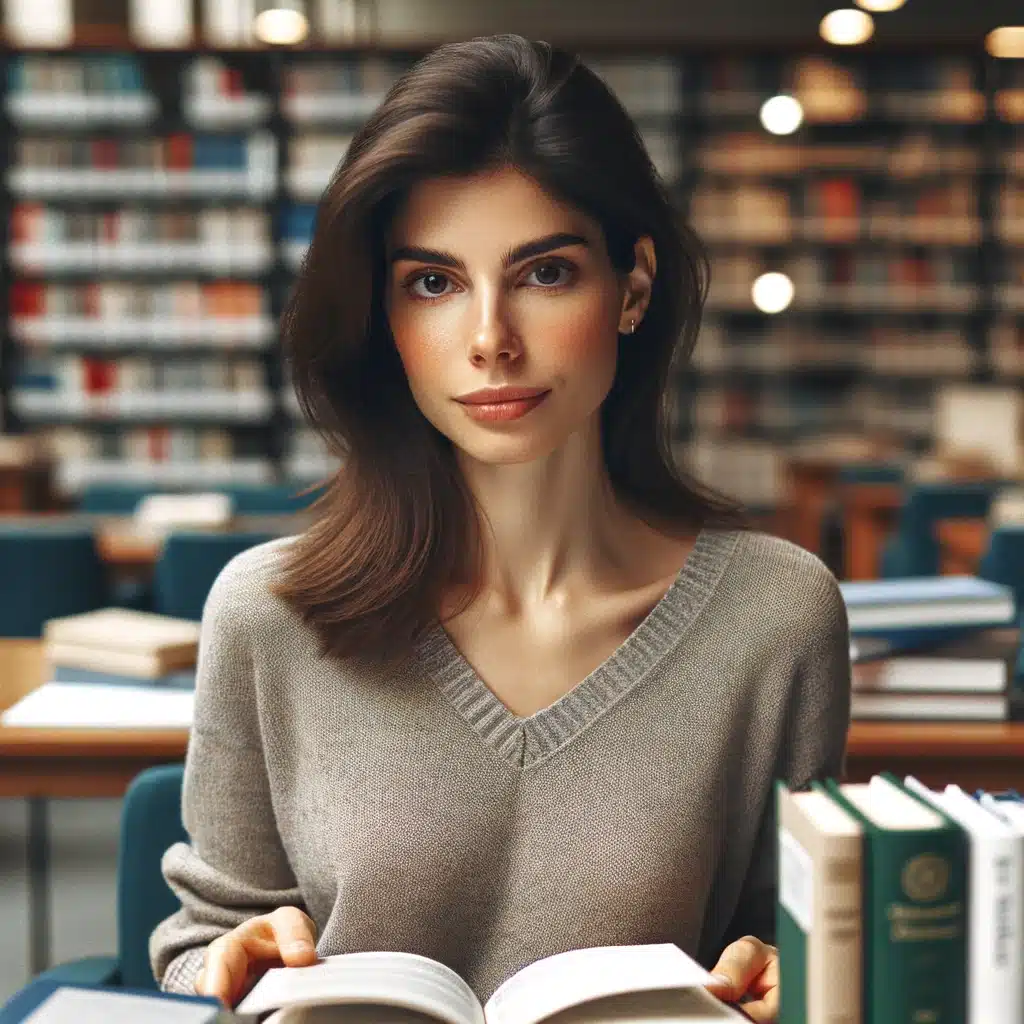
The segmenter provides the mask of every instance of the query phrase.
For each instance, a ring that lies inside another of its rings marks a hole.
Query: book
[[[968,1024],[1017,1024],[1024,1019],[1024,892],[1024,836],[969,796],[958,786],[950,785],[941,791],[933,791],[910,775],[903,782],[909,791],[944,812],[965,830],[969,842],[968,965]]]
[[[831,779],[825,784],[827,792],[863,826],[864,1021],[868,1024],[921,1021],[948,1024],[963,1021],[966,1007],[967,850],[965,832],[942,812],[929,807],[891,780],[877,775],[867,783],[840,784]]]
[[[1014,679],[1016,662],[1020,652],[1020,634],[1016,628],[973,631],[937,642],[926,649],[861,659],[852,668],[852,684],[855,692],[873,693],[952,693],[1003,694]]]
[[[43,627],[44,654],[51,665],[62,665],[118,674],[157,678],[174,670],[194,667],[198,656],[200,626],[197,622],[127,609],[109,608],[92,612],[50,620]]]
[[[847,608],[850,631],[854,633],[868,633],[927,628],[986,627],[1002,626],[1011,623],[1015,615],[1015,602],[1012,588],[969,576],[946,576],[942,577],[913,577],[889,580],[841,582],[839,586]]]
[[[404,952],[361,952],[326,957],[313,967],[270,969],[235,1008],[239,1015],[259,1015],[274,1011],[264,1024],[322,1024],[354,1020],[401,1020],[438,1021],[444,1024],[535,1024],[543,1020],[561,1024],[607,1021],[685,1021],[691,1024],[713,1024],[746,1018],[704,990],[713,982],[711,975],[673,943],[598,947],[560,953],[531,963],[510,977],[482,1004],[464,979],[445,965],[426,957]],[[357,1006],[370,1008],[360,1019]]]
[[[106,1024],[133,1024],[141,1020],[159,1021],[163,1024],[225,1024],[235,1018],[212,997],[191,996],[131,988],[114,988],[83,983],[59,982],[37,977],[0,1007],[0,1024],[68,1024],[102,1020]]]
[[[862,991],[862,855],[863,830],[858,821],[821,790],[791,793],[783,782],[776,783],[778,838],[777,940],[780,958],[780,1024],[860,1024]]]
[[[5,726],[30,728],[121,729],[127,728],[150,729],[189,729],[192,723],[195,694],[193,690],[165,689],[154,686],[107,685],[81,682],[47,682],[31,692],[0,715],[0,720]]]
[[[64,665],[55,665],[52,670],[49,682],[99,684],[106,686],[149,687],[163,689],[195,690],[196,672],[192,669],[171,672],[157,677],[137,676],[90,670]]]
[[[1022,711],[1020,701],[1007,693],[930,693],[860,692],[854,691],[851,695],[851,718],[855,720],[958,721],[1007,721],[1018,717]]]

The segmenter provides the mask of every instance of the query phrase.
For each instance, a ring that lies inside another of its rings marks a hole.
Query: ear
[[[626,276],[623,305],[619,326],[619,333],[630,334],[640,326],[649,304],[656,271],[656,256],[653,241],[650,236],[643,236],[636,241],[634,248],[634,266]]]

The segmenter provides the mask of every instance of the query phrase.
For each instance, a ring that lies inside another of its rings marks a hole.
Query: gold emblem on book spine
[[[941,898],[946,892],[950,879],[950,865],[946,859],[933,854],[924,854],[911,859],[905,864],[901,876],[902,888],[907,897],[916,902],[931,902]]]

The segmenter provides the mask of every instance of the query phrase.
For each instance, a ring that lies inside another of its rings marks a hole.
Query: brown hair
[[[631,119],[609,88],[571,53],[510,34],[440,46],[399,79],[352,141],[319,204],[314,235],[282,320],[285,348],[301,408],[343,463],[319,504],[321,518],[290,547],[276,591],[317,631],[325,655],[396,659],[437,619],[442,596],[454,581],[476,583],[480,539],[478,511],[458,470],[451,443],[421,414],[412,396],[385,317],[385,235],[397,204],[420,180],[513,166],[602,225],[611,262],[622,273],[632,268],[635,239],[652,236],[658,268],[647,312],[628,344],[620,345],[615,380],[601,410],[602,444],[610,481],[617,495],[641,516],[691,527],[744,525],[739,505],[703,486],[676,466],[670,446],[669,394],[674,360],[688,361],[696,338],[708,280],[707,258],[693,232],[682,226]]]

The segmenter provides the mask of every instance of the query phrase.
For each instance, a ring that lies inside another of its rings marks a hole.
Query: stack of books
[[[87,682],[185,686],[193,684],[198,652],[200,625],[196,622],[150,613],[118,608],[107,609],[51,620],[44,625],[43,652],[55,682]]]
[[[841,583],[850,623],[853,688],[851,715],[856,719],[1003,721],[1024,716],[1024,658],[1012,589],[976,578],[953,576]]]
[[[777,938],[780,954],[781,1024],[856,1024],[860,1022],[911,1021],[1019,1024],[1024,1017],[1024,802],[1014,795],[969,794],[954,784],[936,792],[910,776],[900,780],[886,773],[858,784],[814,783],[810,791],[797,793],[778,783],[778,869]]]
[[[7,726],[42,729],[188,729],[192,723],[200,625],[196,622],[119,608],[112,608],[48,621],[44,627],[43,652],[50,674],[49,680],[0,715],[0,722]]]

